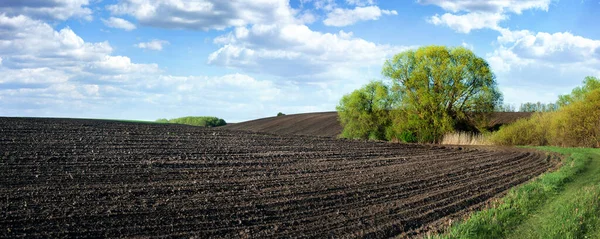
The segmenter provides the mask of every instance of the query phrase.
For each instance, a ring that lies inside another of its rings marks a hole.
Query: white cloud
[[[348,5],[365,6],[374,5],[375,3],[375,1],[373,0],[346,0],[346,2]]]
[[[600,75],[600,40],[589,39],[566,32],[549,33],[541,32],[536,33],[525,30],[517,31],[511,31],[507,29],[501,29],[501,34],[498,38],[498,48],[493,52],[486,55],[487,60],[495,73],[505,95],[505,102],[516,103],[528,101],[538,101],[547,102],[554,101],[558,95],[567,93],[573,88],[581,83],[586,75]],[[523,89],[535,89],[535,92],[530,90],[525,95]]]
[[[351,25],[355,23],[360,21],[375,20],[379,19],[383,15],[397,15],[397,12],[394,10],[382,10],[376,6],[369,6],[367,7],[357,7],[353,9],[347,9],[337,8],[327,14],[327,18],[322,22],[326,25],[331,26],[338,26],[338,27]]]
[[[14,83],[30,85],[44,84],[45,85],[57,83],[67,82],[72,75],[71,73],[62,70],[45,67],[39,66],[41,67],[20,69],[0,68],[2,75],[0,79],[0,84],[10,83]]]
[[[339,38],[345,39],[349,39],[353,37],[353,32],[346,32],[342,30],[340,30],[338,34],[341,37]]]
[[[108,20],[104,19],[102,19],[103,23],[107,26],[113,28],[117,28],[129,31],[136,29],[136,26],[132,23],[122,18],[110,17]]]
[[[418,3],[436,5],[447,11],[455,13],[462,12],[466,12],[466,14],[456,14],[446,13],[440,16],[436,15],[428,18],[427,21],[435,25],[444,25],[460,33],[468,33],[472,30],[482,29],[487,28],[499,31],[501,30],[499,23],[504,20],[508,19],[508,13],[521,14],[523,10],[536,9],[547,11],[551,0],[528,0],[524,1],[518,0],[487,1],[471,0],[451,0],[447,1],[437,0],[418,0]]]
[[[5,56],[3,65],[13,68],[35,68],[41,66],[63,68],[69,68],[79,66],[86,62],[91,62],[102,59],[106,55],[112,52],[112,48],[107,42],[93,43],[86,43],[69,28],[64,28],[57,32],[49,25],[45,23],[22,15],[14,17],[9,17],[5,15],[0,15],[0,32],[3,37],[0,41],[0,54]]]
[[[103,75],[110,74],[138,73],[155,73],[159,72],[157,64],[140,64],[132,63],[129,57],[123,56],[111,56],[107,55],[102,60],[94,62],[88,65],[87,69],[92,72],[102,73]]]
[[[525,30],[515,31],[511,31],[507,29],[501,29],[502,35],[498,37],[499,48],[491,55],[492,62],[498,62],[499,65],[510,63],[509,65],[523,65],[528,63],[537,64],[569,64],[574,63],[588,65],[593,65],[593,63],[600,60],[600,40],[595,40],[573,35],[572,33],[566,32],[549,33],[541,32],[536,33]],[[501,69],[506,69],[506,67],[498,67]]]
[[[164,45],[168,45],[170,43],[167,41],[154,39],[148,42],[143,42],[133,45],[135,46],[142,49],[147,49],[151,50],[160,51],[162,50]]]
[[[600,56],[598,54],[598,50],[600,50],[600,40],[596,40],[585,38],[580,36],[576,36],[568,32],[549,33],[541,32],[535,34],[526,32],[530,34],[524,34],[516,38],[514,46],[512,47],[512,51],[525,58],[541,60],[551,62],[558,62],[562,63],[573,62],[583,62],[595,59],[600,60]]]
[[[498,29],[498,23],[506,19],[506,15],[495,13],[473,12],[468,14],[460,15],[456,15],[448,13],[443,14],[442,16],[436,15],[428,19],[429,22],[435,25],[444,25],[458,32],[463,33],[468,33],[473,30],[488,28],[493,29]]]
[[[0,53],[2,61],[0,68],[0,112],[6,116],[37,116],[147,119],[152,120],[159,117],[176,117],[188,115],[213,115],[225,118],[229,121],[238,121],[274,115],[281,111],[292,113],[332,110],[341,94],[331,89],[329,84],[319,87],[278,79],[264,79],[243,74],[230,74],[222,76],[201,76],[197,75],[185,76],[165,75],[156,64],[142,64],[136,63],[126,56],[112,55],[112,47],[106,42],[94,43],[86,42],[71,29],[54,30],[49,24],[23,16],[11,17],[0,14],[0,30],[3,37],[0,41]],[[252,36],[262,26],[256,26],[255,31],[239,27],[235,32],[235,36],[245,39]],[[356,85],[349,80],[341,84],[332,84],[343,88]],[[278,52],[266,52],[265,56],[275,56]],[[268,32],[270,28],[264,27],[262,31]]]
[[[163,0],[121,0],[116,4],[107,7],[113,14],[122,15],[130,15],[136,18],[139,24],[163,28],[202,30],[208,30],[213,29],[222,30],[229,27],[238,27],[250,24],[279,22],[288,21],[296,21],[293,16],[296,13],[290,8],[288,0],[246,0],[224,1],[219,0],[197,1]]]
[[[547,11],[551,0],[497,0],[493,1],[471,0],[418,0],[419,3],[424,4],[436,5],[447,11],[454,12],[488,12],[497,13],[510,12],[520,14],[525,10],[532,9],[537,9]]]
[[[10,16],[25,15],[34,18],[46,19],[65,20],[72,17],[81,17],[87,20],[92,20],[92,10],[83,6],[89,5],[89,0],[37,0],[33,1],[29,0],[4,0],[0,2],[0,12]]]
[[[302,6],[309,3],[312,3],[315,9],[320,10],[330,11],[334,9],[337,5],[335,1],[336,0],[300,0]]]
[[[299,21],[299,23],[308,24],[314,23],[318,18],[319,17],[309,10],[304,10],[298,14],[297,18]]]
[[[4,82],[12,82],[26,84],[31,84],[65,82],[72,78],[87,78],[100,79],[102,75],[135,71],[152,72],[158,72],[158,66],[151,64],[135,64],[130,62],[129,58],[122,56],[111,56],[112,48],[107,42],[93,43],[86,42],[68,27],[56,32],[49,24],[22,15],[14,17],[9,17],[5,15],[0,15],[0,32],[4,36],[0,42],[0,52],[3,56],[3,72],[5,76]],[[101,76],[93,76],[97,73]]]
[[[373,66],[380,67],[387,58],[407,48],[384,45],[380,45],[357,38],[351,38],[351,34],[343,32],[337,34],[316,32],[304,25],[290,24],[288,25],[255,25],[248,29],[240,28],[233,32],[215,39],[215,43],[223,45],[220,49],[212,53],[209,57],[209,63],[242,69],[251,72],[264,73],[288,77],[317,74],[341,67],[352,69]]]

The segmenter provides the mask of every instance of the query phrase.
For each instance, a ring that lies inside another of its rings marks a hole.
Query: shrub
[[[194,126],[209,127],[214,127],[226,125],[226,124],[225,120],[216,117],[204,116],[188,116],[186,117],[176,118],[168,120],[166,119],[160,119],[156,120],[156,122],[165,123],[172,123],[190,125]]]
[[[501,127],[499,131],[495,132],[490,139],[494,144],[503,145],[533,145],[538,146],[547,145],[549,141],[549,133],[551,126],[552,116],[556,113],[534,113],[531,117],[518,120],[512,124]]]
[[[584,98],[584,100],[575,102],[563,107],[559,113],[554,118],[552,122],[551,138],[550,143],[553,145],[567,147],[600,147],[600,89],[590,91]]]
[[[496,144],[503,145],[550,145],[566,147],[600,147],[600,89],[596,89],[587,92],[580,100],[573,100],[568,104],[561,107],[559,111],[548,113],[536,113],[530,118],[518,120],[512,124],[503,127],[491,136],[491,140]]]

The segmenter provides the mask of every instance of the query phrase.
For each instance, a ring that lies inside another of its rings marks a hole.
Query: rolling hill
[[[337,116],[337,112],[321,112],[317,113],[307,113],[278,116],[264,118],[226,125],[218,128],[270,133],[284,135],[304,135],[330,137],[337,137],[342,131],[342,127],[338,121]],[[498,128],[502,125],[513,122],[521,118],[528,117],[533,113],[527,112],[499,112],[493,114],[489,124],[491,128]]]

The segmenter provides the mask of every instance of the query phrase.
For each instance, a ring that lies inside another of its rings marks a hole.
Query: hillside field
[[[427,145],[341,140],[326,137],[292,136],[166,124],[150,124],[95,120],[27,118],[0,118],[0,229],[0,237],[116,237],[151,236],[251,238],[260,237],[360,237],[383,238],[395,236],[415,236],[438,228],[448,218],[462,215],[505,192],[513,186],[523,183],[555,166],[555,162],[546,154],[535,150],[506,148],[457,148]]]
[[[343,129],[338,120],[338,116],[337,112],[320,112],[316,113],[305,113],[270,117],[230,124],[220,127],[224,129],[243,130],[270,133],[284,135],[305,135],[329,137],[336,137],[341,134]],[[519,119],[528,117],[533,114],[529,112],[497,112],[492,114],[490,118],[489,127],[496,129],[503,125],[511,123]]]

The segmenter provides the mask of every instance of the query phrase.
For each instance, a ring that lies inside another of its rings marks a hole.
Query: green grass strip
[[[545,174],[528,183],[514,188],[509,191],[506,196],[487,209],[473,213],[469,219],[461,223],[452,226],[446,234],[433,236],[432,238],[503,238],[507,236],[507,233],[514,229],[525,221],[548,201],[562,191],[567,183],[571,181],[586,169],[592,158],[598,156],[593,149],[564,149],[553,147],[540,147],[539,149],[567,154],[571,155],[564,159],[562,167],[557,171]]]
[[[600,221],[599,217],[600,213],[600,155],[589,149],[577,149],[586,151],[587,153],[596,154],[586,167],[586,170],[576,176],[573,181],[565,185],[565,189],[547,203],[538,211],[532,215],[507,236],[509,238],[596,238],[600,237],[596,231],[600,229]]]

